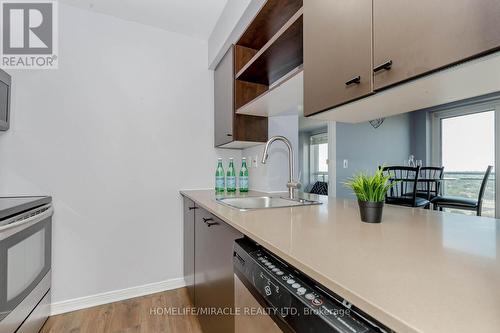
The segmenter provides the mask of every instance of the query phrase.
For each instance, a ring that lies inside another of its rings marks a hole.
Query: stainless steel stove
[[[53,210],[51,197],[2,197],[0,201],[0,333],[33,333],[38,332],[49,315],[50,309],[52,218]]]

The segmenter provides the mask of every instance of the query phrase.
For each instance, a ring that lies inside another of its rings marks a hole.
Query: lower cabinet
[[[194,276],[194,269],[195,265],[194,258],[194,242],[195,212],[197,208],[194,202],[184,196],[183,200],[184,212],[183,231],[184,229],[183,236],[184,236],[183,243],[184,259],[183,263],[184,273],[184,277],[189,296],[192,303],[194,303],[195,299]]]
[[[194,203],[190,199],[184,198],[184,255],[185,274],[190,274],[192,261],[194,268],[194,282],[193,286],[194,306],[200,310],[198,318],[204,333],[234,333],[234,317],[231,312],[234,307],[234,283],[233,260],[233,244],[236,239],[244,237],[241,233]],[[230,311],[227,315],[215,313],[211,314],[205,311],[224,311]],[[190,275],[186,275],[186,282],[190,281]],[[189,207],[197,207],[190,211]],[[188,291],[192,287],[188,286]]]

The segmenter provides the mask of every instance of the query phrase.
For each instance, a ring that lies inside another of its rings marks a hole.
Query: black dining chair
[[[385,202],[388,204],[398,205],[410,207],[430,207],[430,202],[426,199],[417,196],[417,187],[420,171],[420,167],[396,166],[390,166],[382,168],[384,175],[389,176],[389,183],[395,183],[387,193]]]
[[[434,198],[441,194],[441,182],[444,176],[444,167],[421,167],[419,174],[419,179],[417,187],[417,197],[423,198],[429,200]]]
[[[318,181],[316,182],[315,182],[309,193],[321,195],[328,195],[328,183],[326,182]]]
[[[479,192],[478,199],[476,200],[467,198],[451,196],[438,196],[430,201],[434,206],[435,210],[436,209],[442,210],[444,208],[449,208],[463,210],[476,211],[477,216],[481,216],[483,200],[488,180],[490,176],[493,166],[488,166],[483,178]]]

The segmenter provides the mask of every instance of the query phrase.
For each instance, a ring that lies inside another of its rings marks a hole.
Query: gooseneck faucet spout
[[[293,148],[290,142],[286,137],[282,136],[272,136],[267,142],[264,149],[262,160],[262,164],[266,164],[268,157],[268,151],[271,144],[276,141],[282,141],[287,146],[289,155],[289,183],[288,181],[287,186],[289,193],[289,199],[295,199],[294,190],[300,188],[301,184],[298,182],[293,180],[294,174],[294,157]]]

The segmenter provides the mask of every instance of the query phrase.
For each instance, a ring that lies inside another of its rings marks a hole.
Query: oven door
[[[0,332],[14,333],[49,290],[50,284],[40,282],[47,280],[51,266],[51,241],[52,207],[48,205],[24,213],[14,218],[10,224],[0,228]],[[43,284],[44,291],[40,289]]]

